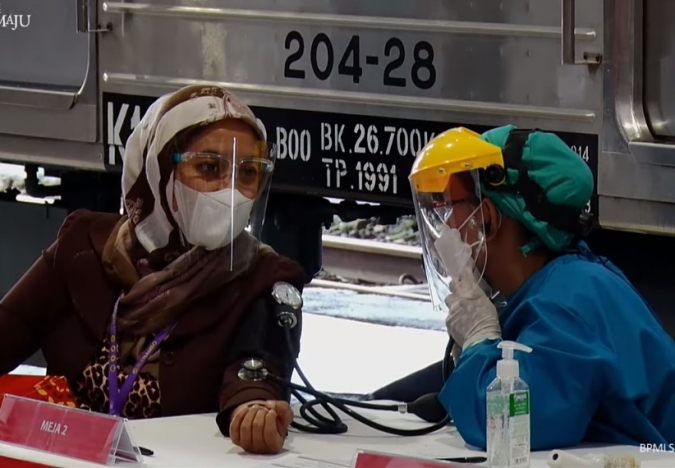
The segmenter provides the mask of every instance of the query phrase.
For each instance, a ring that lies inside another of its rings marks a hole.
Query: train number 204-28
[[[410,80],[415,87],[426,90],[435,86],[437,74],[434,64],[434,48],[428,41],[419,41],[413,47],[412,53],[413,61],[408,73],[401,71],[406,59],[406,47],[401,39],[392,37],[383,44],[381,51],[367,51],[362,61],[360,36],[353,35],[341,56],[336,68],[336,50],[329,36],[324,33],[319,33],[311,40],[309,58],[312,72],[317,79],[325,82],[336,70],[339,75],[351,76],[353,83],[359,84],[364,72],[364,66],[374,69],[378,66],[381,60],[387,62],[382,71],[382,82],[384,86],[399,87],[407,87]],[[306,71],[297,65],[305,53],[305,38],[297,31],[290,31],[285,38],[285,48],[289,53],[284,64],[284,77],[294,79],[305,79]],[[319,60],[320,48],[325,59]]]

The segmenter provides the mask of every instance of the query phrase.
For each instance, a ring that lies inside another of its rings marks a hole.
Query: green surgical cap
[[[523,148],[522,161],[527,167],[529,176],[545,193],[549,202],[554,205],[563,205],[580,211],[586,207],[593,193],[594,185],[592,172],[584,160],[556,135],[548,132],[536,131],[530,134]],[[564,232],[536,218],[528,211],[523,197],[516,193],[501,192],[488,190],[484,184],[480,187],[484,195],[491,200],[502,213],[519,222],[537,237],[536,241],[523,247],[523,254],[527,253],[543,243],[547,247],[556,253],[568,249],[574,238],[574,234]],[[504,148],[511,131],[517,127],[510,125],[501,127],[485,132],[480,138],[494,145]],[[515,184],[518,179],[517,169],[507,169],[506,180],[507,184]]]

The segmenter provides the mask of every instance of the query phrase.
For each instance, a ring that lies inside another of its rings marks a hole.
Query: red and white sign
[[[353,464],[353,468],[455,468],[476,467],[477,465],[461,463],[452,463],[408,457],[363,451],[359,451]]]
[[[0,407],[0,442],[105,465],[113,465],[117,459],[136,462],[142,466],[143,460],[139,450],[132,441],[125,420],[106,415],[6,394]]]
[[[54,466],[37,463],[24,460],[16,459],[0,456],[0,466],[3,468],[55,468]]]

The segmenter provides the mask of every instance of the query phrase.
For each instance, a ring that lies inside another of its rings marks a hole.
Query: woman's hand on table
[[[293,412],[289,404],[285,401],[262,400],[249,402],[241,405],[234,410],[232,414],[229,433],[233,443],[250,453],[259,454],[277,454],[283,447],[288,428],[293,419]]]

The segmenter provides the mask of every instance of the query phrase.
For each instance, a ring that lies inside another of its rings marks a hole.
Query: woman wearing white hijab
[[[250,453],[277,453],[281,448],[292,417],[286,389],[272,381],[252,382],[237,378],[243,359],[262,357],[273,374],[291,378],[293,359],[298,356],[301,313],[294,331],[295,350],[287,350],[280,327],[273,320],[263,323],[254,317],[273,316],[270,292],[275,282],[286,281],[301,290],[305,280],[301,266],[275,253],[244,229],[250,218],[263,218],[274,162],[274,152],[250,109],[227,90],[211,86],[191,86],[160,98],[145,115],[126,144],[122,187],[128,216],[77,210],[66,219],[56,240],[0,303],[0,375],[9,372],[42,347],[50,375],[65,376],[77,406],[128,418],[144,418],[215,412],[221,432]]]

